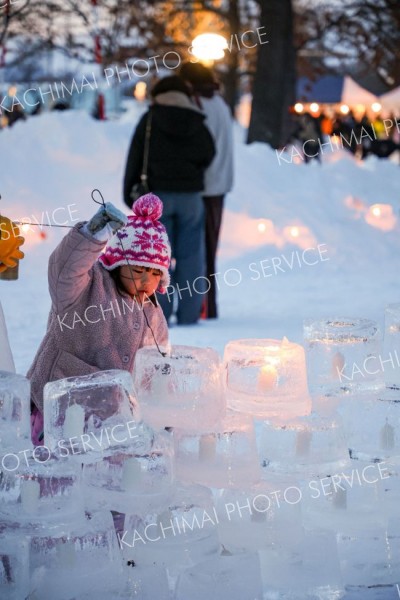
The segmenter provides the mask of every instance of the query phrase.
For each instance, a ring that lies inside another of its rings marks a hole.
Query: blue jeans
[[[205,220],[202,196],[200,192],[174,192],[154,191],[161,199],[164,205],[163,215],[160,220],[166,228],[171,245],[172,257],[176,261],[174,269],[171,273],[171,285],[165,295],[158,295],[158,300],[168,322],[173,312],[174,302],[177,303],[177,318],[178,324],[192,324],[198,321],[206,287],[205,274],[205,247],[204,240]],[[196,281],[198,277],[202,278]]]

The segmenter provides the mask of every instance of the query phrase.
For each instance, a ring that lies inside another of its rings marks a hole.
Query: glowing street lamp
[[[295,112],[299,114],[303,112],[304,108],[304,105],[301,103],[296,103],[294,106],[294,108]]]
[[[206,33],[196,36],[192,42],[191,53],[197,58],[202,61],[212,61],[224,58],[224,52],[228,47],[227,41],[222,35],[211,33]]]
[[[310,104],[310,111],[313,113],[317,113],[319,110],[319,104],[315,102],[314,102]]]

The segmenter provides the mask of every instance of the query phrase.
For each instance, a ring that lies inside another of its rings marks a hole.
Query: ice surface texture
[[[138,566],[155,566],[168,568],[169,575],[176,576],[185,569],[193,566],[202,561],[219,554],[220,548],[218,533],[218,518],[214,509],[212,494],[207,488],[200,486],[184,486],[178,484],[171,498],[160,511],[147,514],[144,519],[132,514],[126,516],[124,529],[125,537],[121,545],[125,559],[134,560]]]
[[[343,468],[349,464],[348,447],[344,432],[343,424],[339,416],[322,417],[313,412],[310,416],[290,420],[274,419],[257,422],[257,439],[260,459],[263,470],[263,476],[268,478],[269,471],[285,473],[297,473],[305,477],[331,474]]]
[[[39,453],[35,454],[37,460],[31,459],[27,460],[27,464],[21,464],[17,471],[10,471],[4,470],[0,479],[0,516],[2,521],[29,532],[59,524],[65,519],[75,515],[83,513],[83,497],[81,491],[81,468],[75,463],[49,458],[48,452],[43,447],[42,452],[43,462],[39,462]]]
[[[351,458],[369,461],[384,460],[396,460],[400,462],[400,389],[387,388],[378,393],[362,394],[352,394],[351,397],[343,398],[338,405],[337,410],[343,421]]]
[[[263,600],[259,560],[257,554],[241,554],[236,556],[221,556],[201,563],[183,573],[178,580],[176,595],[176,600],[202,600],[206,599],[211,600]]]
[[[311,401],[308,394],[306,369],[304,349],[299,345],[289,342],[285,337],[282,341],[268,339],[238,340],[229,342],[225,347],[224,358],[226,393],[229,407],[235,410],[255,416],[264,417],[280,416],[284,414],[288,416],[304,415],[309,413],[311,408]]]
[[[162,428],[171,426],[199,432],[206,431],[216,425],[224,415],[225,409],[225,403],[222,385],[220,362],[218,354],[212,349],[176,345],[167,349],[165,357],[161,356],[157,349],[153,347],[143,347],[136,354],[134,373],[134,383],[142,413],[143,419],[155,428]]]
[[[140,413],[134,395],[132,377],[128,372],[120,370],[110,370],[79,377],[71,377],[46,384],[44,391],[44,420],[45,444],[52,451],[65,454],[66,450],[61,450],[61,446],[68,449],[71,455],[81,455],[80,458],[112,448],[129,444],[130,438],[128,423],[140,422]],[[121,429],[125,424],[125,435],[121,436]],[[127,442],[119,442],[120,438]]]
[[[31,537],[31,587],[32,595],[39,600],[69,600],[74,597],[80,598],[85,594],[91,594],[94,599],[98,593],[108,593],[110,598],[118,597],[117,592],[124,590],[124,579],[121,556],[110,511],[89,514],[86,518],[78,519],[67,535],[56,528],[47,536]]]
[[[25,377],[4,371],[0,371],[0,442],[1,454],[4,455],[7,451],[14,452],[31,448],[30,415],[30,383]]]
[[[308,382],[312,393],[346,393],[371,389],[378,389],[383,383],[383,372],[380,366],[379,359],[382,355],[382,346],[380,333],[377,323],[371,320],[355,318],[330,318],[316,321],[308,320],[304,322],[304,338],[306,346],[308,377]]]

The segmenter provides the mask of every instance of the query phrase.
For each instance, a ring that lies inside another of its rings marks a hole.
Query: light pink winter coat
[[[101,370],[118,369],[132,371],[135,356],[138,349],[147,345],[154,345],[154,340],[145,320],[145,312],[159,346],[168,342],[168,327],[161,309],[147,299],[143,306],[135,301],[127,294],[120,294],[111,275],[97,260],[106,243],[93,239],[79,230],[84,223],[78,223],[65,237],[50,257],[48,275],[52,306],[45,335],[27,375],[31,382],[32,399],[39,410],[43,413],[43,388],[47,382],[73,376],[81,376]]]

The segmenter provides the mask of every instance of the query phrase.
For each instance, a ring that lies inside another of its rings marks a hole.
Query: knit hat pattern
[[[152,193],[148,193],[136,200],[132,207],[133,215],[128,216],[128,224],[123,227],[109,240],[104,251],[98,259],[104,268],[110,271],[116,268],[127,264],[152,268],[161,270],[162,274],[157,291],[161,293],[166,293],[166,289],[170,282],[169,270],[171,255],[171,249],[166,230],[164,226],[159,220],[162,214],[163,206],[161,199]]]

